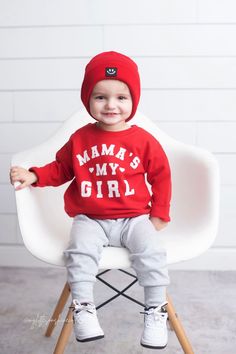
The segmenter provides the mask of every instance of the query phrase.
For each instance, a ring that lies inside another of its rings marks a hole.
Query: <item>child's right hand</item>
[[[20,186],[19,184],[15,189],[17,191],[29,186],[34,183],[37,182],[37,177],[35,173],[31,172],[24,168],[16,166],[12,166],[10,170],[10,180],[12,185],[17,182],[20,182]]]

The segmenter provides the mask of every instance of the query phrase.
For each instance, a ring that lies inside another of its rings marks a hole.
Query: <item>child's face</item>
[[[102,80],[97,83],[94,88],[91,95],[90,100],[90,112],[93,117],[97,120],[99,125],[102,129],[107,130],[113,131],[122,130],[127,128],[126,119],[131,115],[132,109],[132,99],[129,88],[125,83],[118,80]]]

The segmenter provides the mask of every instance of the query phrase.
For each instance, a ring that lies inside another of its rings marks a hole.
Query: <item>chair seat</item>
[[[185,261],[201,255],[206,248],[208,248],[208,238],[203,236],[207,236],[207,229],[201,235],[202,240],[199,242],[199,231],[189,233],[189,237],[187,240],[186,231],[178,232],[174,232],[175,239],[168,229],[161,231],[162,235],[160,237],[161,241],[167,252],[167,263],[170,264],[176,263],[180,261]],[[51,238],[47,245],[47,252],[42,252],[41,248],[39,248],[39,243],[35,243],[35,249],[33,243],[27,246],[28,250],[37,258],[47,263],[58,266],[65,266],[65,263],[63,253],[67,246],[65,239],[59,239]],[[131,264],[129,257],[129,252],[126,248],[109,246],[108,247],[104,247],[99,265],[99,269],[103,269],[110,268],[108,269],[130,268]]]
[[[99,268],[102,269],[109,269],[130,268],[131,264],[129,257],[129,253],[128,250],[122,247],[111,247],[107,246],[109,247],[104,247],[101,260],[100,259]]]

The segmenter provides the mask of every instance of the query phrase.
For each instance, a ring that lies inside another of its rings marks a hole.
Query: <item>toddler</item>
[[[15,166],[10,171],[11,183],[20,182],[17,191],[30,185],[35,187],[58,186],[68,181],[72,181],[64,195],[65,210],[73,220],[69,244],[64,253],[74,308],[73,314],[75,335],[77,340],[82,342],[94,340],[104,337],[104,333],[99,324],[94,303],[93,288],[103,247],[110,246],[125,247],[129,250],[131,263],[137,275],[140,284],[144,289],[144,326],[141,338],[141,346],[158,349],[167,346],[166,309],[166,287],[169,283],[168,273],[166,265],[166,253],[160,243],[158,232],[170,222],[169,211],[171,192],[171,178],[168,160],[159,142],[145,130],[135,125],[130,125],[129,122],[136,112],[140,96],[140,80],[137,65],[128,56],[115,52],[104,52],[97,55],[87,64],[81,90],[81,99],[89,114],[95,119],[95,123],[90,123],[77,130],[57,153],[54,161],[42,167],[32,167],[28,170]],[[152,189],[151,196],[146,183],[146,178]]]

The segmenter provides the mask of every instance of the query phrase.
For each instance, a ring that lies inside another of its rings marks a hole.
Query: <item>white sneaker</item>
[[[165,302],[157,307],[148,309],[143,312],[145,317],[144,318],[144,327],[141,339],[141,345],[148,348],[157,349],[162,349],[166,347],[168,340],[167,326],[166,323],[168,315],[165,309],[167,302]]]
[[[97,318],[95,305],[91,303],[84,304],[80,304],[77,300],[73,300],[74,311],[73,314],[74,329],[76,340],[82,342],[90,341],[99,339],[104,337],[104,333],[100,326]]]

